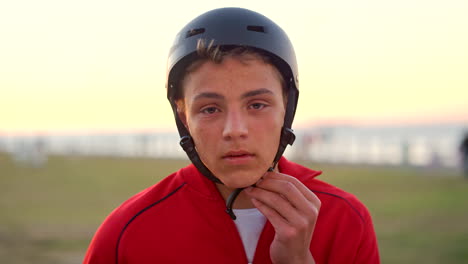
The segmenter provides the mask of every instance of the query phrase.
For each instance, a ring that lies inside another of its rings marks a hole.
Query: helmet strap
[[[297,90],[293,88],[293,83],[292,85],[293,80],[290,80],[290,86],[288,90],[288,95],[283,127],[282,127],[279,145],[278,150],[274,159],[272,168],[274,168],[286,149],[287,145],[292,145],[294,142],[296,137],[291,127],[294,117],[297,104],[298,92]]]
[[[200,158],[198,154],[193,140],[189,132],[181,120],[180,120],[175,102],[171,102],[176,122],[180,137],[180,144],[183,149],[186,153],[189,158],[196,168],[206,177],[210,180],[216,183],[223,184],[203,163]]]

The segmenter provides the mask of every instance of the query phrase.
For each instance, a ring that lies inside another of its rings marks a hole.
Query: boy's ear
[[[184,100],[181,99],[176,101],[177,110],[177,114],[179,118],[182,122],[186,128],[187,129],[188,129],[187,122],[187,120],[185,108],[185,104]]]

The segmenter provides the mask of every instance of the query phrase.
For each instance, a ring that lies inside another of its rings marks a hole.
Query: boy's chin
[[[216,174],[220,176],[218,177],[221,181],[227,188],[232,189],[244,188],[249,187],[255,184],[262,178],[264,174],[267,170],[263,170],[255,169],[256,170],[249,169],[251,170],[243,170],[233,171]]]
[[[260,178],[256,179],[253,179],[248,181],[238,182],[223,182],[226,187],[230,189],[246,188],[256,184],[260,179]]]

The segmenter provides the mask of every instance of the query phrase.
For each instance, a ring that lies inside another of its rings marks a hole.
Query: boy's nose
[[[243,138],[247,137],[248,131],[247,122],[246,118],[242,115],[240,111],[231,111],[227,114],[223,132],[223,137],[227,140],[231,140],[236,139]]]

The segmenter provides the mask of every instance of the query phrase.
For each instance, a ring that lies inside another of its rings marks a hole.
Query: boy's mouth
[[[254,156],[253,154],[247,151],[241,150],[237,151],[230,151],[223,155],[223,158],[238,158],[243,157]]]
[[[226,153],[226,154],[222,156],[222,159],[231,163],[234,165],[241,165],[251,161],[255,155],[252,153],[247,151],[241,150],[238,150],[234,151],[230,151]]]

